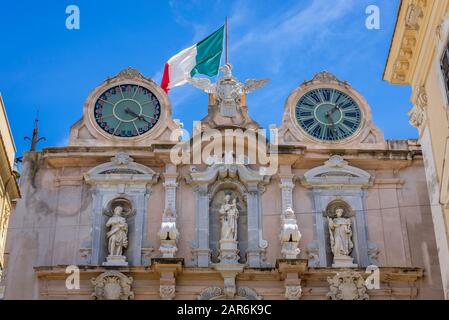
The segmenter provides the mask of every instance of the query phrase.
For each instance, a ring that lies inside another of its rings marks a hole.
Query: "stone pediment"
[[[107,183],[105,184],[122,183],[133,181],[134,183],[141,182],[143,183],[148,182],[156,182],[158,178],[158,174],[152,170],[152,169],[141,164],[136,163],[128,154],[120,152],[115,155],[111,160],[111,161],[100,165],[93,168],[84,174],[84,179],[89,184]]]
[[[372,176],[367,172],[361,169],[351,166],[340,156],[334,155],[322,166],[317,167],[307,171],[302,179],[302,184],[307,187],[343,187],[341,186],[350,187],[366,187],[372,185],[373,181]]]
[[[269,176],[265,175],[261,175],[259,171],[251,169],[246,166],[242,164],[217,164],[210,166],[204,171],[198,172],[195,167],[191,171],[186,177],[187,182],[193,184],[209,184],[214,182],[219,178],[223,179],[226,178],[236,178],[238,177],[240,181],[246,184],[252,184],[265,183],[269,182]]]

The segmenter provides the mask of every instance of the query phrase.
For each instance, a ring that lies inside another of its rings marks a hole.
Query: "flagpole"
[[[228,64],[228,18],[226,15],[225,22],[225,63]]]

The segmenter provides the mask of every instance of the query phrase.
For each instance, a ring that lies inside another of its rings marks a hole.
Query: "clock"
[[[296,104],[295,112],[297,121],[300,126],[307,134],[316,139],[328,142],[344,140],[355,134],[361,126],[362,118],[362,112],[358,104],[352,97],[345,93],[332,88],[319,88],[310,91],[303,95]]]
[[[144,87],[132,84],[124,84],[112,87],[101,94],[97,100],[93,109],[95,121],[102,130],[113,136],[127,138],[139,136],[149,132],[159,121],[161,114],[161,105],[158,99],[151,91]]]

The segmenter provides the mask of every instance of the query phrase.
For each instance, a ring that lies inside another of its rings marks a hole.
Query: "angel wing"
[[[190,83],[195,87],[204,91],[207,93],[213,93],[215,89],[215,84],[212,84],[210,80],[205,78],[189,78],[188,81]]]
[[[267,84],[270,80],[271,79],[263,79],[259,80],[249,79],[251,80],[246,80],[246,81],[243,87],[243,91],[246,93],[249,93],[254,91],[262,87]]]

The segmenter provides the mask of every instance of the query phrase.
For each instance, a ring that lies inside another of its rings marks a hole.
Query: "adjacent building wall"
[[[5,253],[5,246],[7,235],[7,230],[11,212],[14,207],[16,199],[20,197],[20,194],[16,180],[17,178],[16,174],[13,169],[14,165],[16,149],[14,143],[2,97],[0,96],[0,300],[3,296],[4,287],[3,283],[4,271],[6,262]]]
[[[409,85],[414,89],[411,100],[414,105],[409,113],[411,124],[415,126],[419,131],[423,154],[434,225],[443,284],[446,299],[449,299],[449,211],[447,207],[449,199],[447,195],[448,185],[449,116],[448,101],[440,64],[443,54],[447,47],[449,36],[449,0],[432,0],[422,1],[402,0],[396,26],[384,75],[384,79],[394,84]]]

